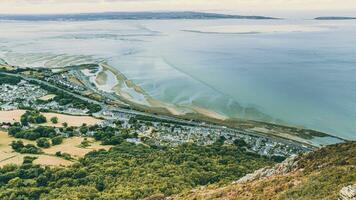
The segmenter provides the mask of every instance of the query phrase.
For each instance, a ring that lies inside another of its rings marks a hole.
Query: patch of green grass
[[[317,200],[324,199],[324,200],[329,199],[337,199],[339,191],[344,187],[351,184],[355,183],[356,179],[356,166],[338,166],[324,169],[319,172],[314,173],[308,176],[307,180],[301,184],[286,191],[280,196],[280,199],[293,199],[297,200],[298,199],[302,200],[306,199],[313,200],[313,199]]]

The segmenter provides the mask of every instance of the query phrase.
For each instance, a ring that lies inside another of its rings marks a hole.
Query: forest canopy
[[[70,167],[64,168],[52,168],[35,165],[28,161],[21,166],[8,165],[0,169],[0,199],[53,199],[57,198],[72,199],[95,199],[99,198],[106,199],[138,199],[156,195],[167,196],[190,190],[195,187],[203,185],[229,183],[248,173],[265,166],[272,165],[274,161],[246,151],[242,148],[233,145],[229,146],[218,143],[208,146],[199,146],[192,144],[184,144],[177,147],[159,147],[140,144],[139,145],[123,142],[108,151],[102,150],[92,152],[88,154],[77,163]]]

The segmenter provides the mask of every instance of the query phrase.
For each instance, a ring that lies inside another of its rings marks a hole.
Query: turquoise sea
[[[197,106],[209,109],[229,117],[251,119],[292,125],[310,128],[326,132],[347,139],[356,140],[356,21],[278,20],[146,20],[70,22],[36,22],[0,21],[0,57],[11,64],[24,66],[39,67],[63,66],[73,64],[105,61],[118,69],[137,84],[143,88],[153,97],[168,103],[186,106]]]

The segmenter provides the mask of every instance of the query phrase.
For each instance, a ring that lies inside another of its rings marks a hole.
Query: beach
[[[171,114],[175,116],[180,116],[184,115],[188,113],[195,113],[211,118],[216,119],[223,120],[227,119],[227,117],[211,110],[206,109],[196,106],[189,107],[189,106],[178,106],[164,102],[158,100],[152,97],[146,92],[145,92],[143,88],[137,85],[132,81],[128,79],[120,71],[113,67],[107,64],[103,63],[99,65],[103,68],[98,74],[97,72],[96,79],[97,83],[103,85],[107,84],[106,80],[107,76],[102,74],[109,71],[115,75],[116,81],[119,83],[112,87],[112,91],[114,92],[122,99],[126,102],[137,105],[150,108],[151,109],[158,109],[162,111],[162,109],[166,110]]]

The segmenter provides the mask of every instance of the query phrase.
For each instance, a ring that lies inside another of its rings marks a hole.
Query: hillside
[[[222,145],[222,141],[208,146],[199,146],[192,144],[186,144],[175,147],[160,147],[143,144],[138,145],[122,142],[108,151],[102,150],[90,152],[73,165],[65,168],[55,167],[51,168],[38,165],[31,161],[36,158],[28,157],[24,159],[24,164],[20,166],[8,165],[0,168],[0,199],[101,199],[141,199],[154,196],[166,197],[204,185],[217,184],[225,185],[259,168],[273,165],[276,161],[253,153],[247,152],[243,147]]]
[[[296,157],[288,159],[272,168],[265,168],[248,175],[225,187],[216,187],[212,186],[191,191],[191,192],[172,197],[171,199],[194,199],[196,200],[203,199],[274,199],[338,199],[341,188],[345,192],[349,188],[343,188],[347,186],[356,184],[356,142],[348,142],[348,143],[333,145]]]

